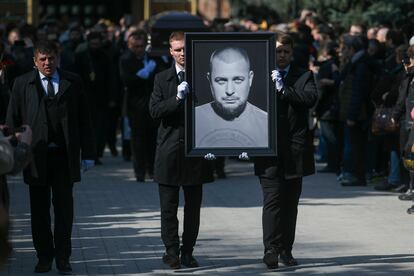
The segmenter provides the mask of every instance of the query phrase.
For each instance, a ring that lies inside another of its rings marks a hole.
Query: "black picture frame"
[[[186,156],[203,156],[209,152],[217,156],[238,156],[243,152],[247,152],[249,156],[276,156],[277,151],[276,114],[276,99],[274,91],[275,87],[271,79],[271,72],[275,67],[275,37],[273,33],[267,32],[249,33],[245,32],[231,33],[200,33],[185,33],[186,78],[191,90],[186,99],[185,108]],[[214,70],[210,70],[210,66],[214,66]]]

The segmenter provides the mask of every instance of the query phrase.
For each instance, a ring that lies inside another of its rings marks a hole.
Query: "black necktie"
[[[53,98],[55,95],[55,93],[54,88],[52,83],[52,79],[51,77],[47,77],[48,84],[47,85],[47,93],[49,98]]]
[[[185,79],[185,75],[184,71],[180,71],[178,74],[179,83],[183,82]]]

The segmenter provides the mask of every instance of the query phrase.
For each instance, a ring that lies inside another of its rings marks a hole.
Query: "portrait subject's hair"
[[[41,40],[36,43],[33,50],[34,55],[37,55],[38,53],[47,54],[53,54],[57,55],[58,53],[58,48],[55,42],[53,41],[45,40]]]
[[[184,32],[180,31],[175,31],[177,32],[172,32],[169,38],[169,43],[171,44],[172,41],[183,40],[184,40]]]
[[[278,42],[283,45],[290,45],[293,49],[294,43],[294,41],[292,36],[286,33],[278,31],[277,33],[276,31],[276,42]]]
[[[216,59],[223,61],[225,63],[232,63],[242,59],[246,62],[248,66],[248,70],[250,70],[250,61],[249,57],[247,53],[243,48],[235,47],[227,47],[221,49],[215,50],[212,54],[210,58],[210,71],[212,68],[212,62]]]

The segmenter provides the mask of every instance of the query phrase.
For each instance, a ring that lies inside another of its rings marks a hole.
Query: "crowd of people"
[[[49,272],[54,258],[59,272],[70,273],[71,235],[73,219],[73,183],[80,181],[80,169],[87,170],[94,165],[103,165],[101,159],[107,145],[112,156],[117,156],[117,134],[121,133],[123,158],[127,161],[131,159],[137,183],[152,179],[159,184],[161,219],[161,236],[166,249],[163,261],[172,268],[199,266],[192,253],[198,236],[203,183],[214,181],[213,170],[219,178],[226,178],[224,159],[208,154],[203,158],[186,158],[184,152],[184,100],[191,90],[184,78],[185,62],[183,32],[173,32],[169,38],[170,56],[152,56],[147,22],[129,26],[122,18],[117,25],[107,20],[100,20],[93,28],[86,29],[76,22],[65,24],[50,20],[37,26],[11,24],[0,28],[0,124],[15,129],[26,123],[33,128],[32,160],[25,170],[24,179],[30,188],[32,236],[39,261],[35,268],[36,272]],[[321,20],[313,10],[303,10],[300,17],[288,23],[269,26],[255,24],[248,20],[209,26],[213,31],[270,31],[276,34],[276,69],[269,73],[276,87],[278,129],[289,130],[288,135],[281,135],[282,131],[277,131],[278,157],[254,158],[255,173],[259,178],[264,197],[263,220],[264,262],[269,269],[277,268],[279,258],[287,266],[298,265],[292,254],[296,226],[297,208],[302,188],[302,177],[314,173],[314,157],[327,164],[320,172],[335,173],[341,186],[366,186],[368,181],[381,178],[385,181],[375,186],[376,190],[399,192],[401,200],[414,200],[410,187],[414,179],[414,173],[404,166],[414,155],[411,151],[414,135],[412,131],[414,47],[414,28],[393,28],[388,25],[367,27],[356,22],[347,30]],[[184,230],[181,247],[178,232],[177,212],[180,186],[185,191]],[[390,127],[377,130],[375,113],[388,118]],[[232,49],[236,58],[220,58],[224,67],[237,62],[243,54]],[[52,235],[50,214],[51,198],[54,206],[55,231]],[[319,142],[313,153],[313,136],[317,134]],[[0,191],[6,194],[7,186],[4,178]],[[248,154],[242,153],[238,159],[249,160]],[[248,57],[243,65],[248,73]],[[406,211],[414,214],[414,205]]]

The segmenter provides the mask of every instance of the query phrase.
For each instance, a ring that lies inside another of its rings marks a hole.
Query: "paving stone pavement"
[[[74,192],[75,204],[75,219],[73,233],[73,251],[71,260],[75,275],[294,275],[414,275],[414,216],[406,214],[406,210],[413,202],[400,202],[395,194],[377,192],[371,187],[342,187],[338,185],[333,174],[319,174],[305,178],[302,197],[300,201],[296,241],[293,253],[301,264],[295,268],[282,267],[273,271],[267,270],[261,260],[263,254],[261,220],[261,191],[257,178],[253,176],[252,163],[229,160],[227,167],[228,178],[204,185],[204,195],[199,238],[194,253],[201,266],[194,269],[169,270],[162,262],[163,247],[160,237],[160,221],[158,191],[156,183],[135,183],[131,165],[120,158],[104,157],[104,165],[96,167],[83,175],[83,181],[75,186]],[[31,239],[28,188],[22,182],[21,177],[11,179],[10,187],[12,200],[11,215],[13,222],[11,233],[13,241],[14,252],[8,265],[1,271],[0,275],[32,275],[36,259]],[[52,271],[43,275],[58,275],[54,266]],[[182,218],[182,203],[178,212]]]

